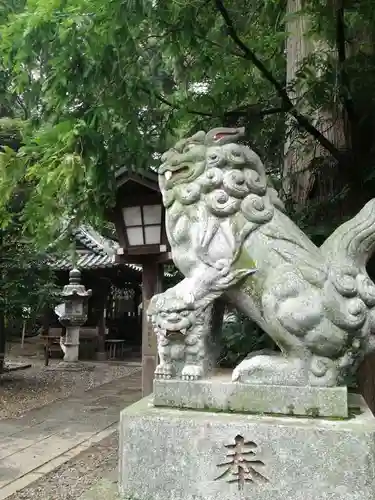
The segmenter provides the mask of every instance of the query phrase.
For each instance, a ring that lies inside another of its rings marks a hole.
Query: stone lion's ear
[[[248,277],[256,273],[256,269],[237,269],[231,271],[227,274],[219,279],[215,284],[215,288],[219,290],[227,289],[228,288],[234,286]]]

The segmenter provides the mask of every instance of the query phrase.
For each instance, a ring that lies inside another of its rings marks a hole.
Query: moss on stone
[[[316,407],[306,408],[306,415],[313,418],[319,418],[320,414],[319,409]]]
[[[234,265],[235,269],[252,269],[256,268],[256,263],[249,255],[245,248],[242,249]],[[245,281],[243,287],[245,291],[248,290],[247,293],[249,293],[256,298],[260,298],[260,293],[258,289],[257,283],[257,279],[255,275],[250,275]]]
[[[290,417],[300,419],[318,419],[332,421],[347,421],[352,419],[361,414],[361,410],[357,413],[350,411],[347,418],[341,417],[334,417],[320,416],[318,408],[311,408],[306,410],[310,414],[302,415],[287,413],[259,412],[254,412],[247,410],[234,410],[229,407],[221,409],[206,406],[203,408],[190,408],[181,406],[177,407],[161,406],[158,405],[157,409],[174,410],[185,412],[211,413],[222,414],[222,413],[244,415],[254,416],[277,417],[281,418]],[[293,405],[289,406],[293,407]]]

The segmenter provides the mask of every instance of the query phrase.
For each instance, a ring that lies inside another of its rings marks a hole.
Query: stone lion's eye
[[[184,310],[186,311],[181,311],[181,316],[185,316],[184,317],[188,316],[189,312],[189,311]]]
[[[215,154],[213,154],[208,157],[212,160],[215,160],[219,157]]]

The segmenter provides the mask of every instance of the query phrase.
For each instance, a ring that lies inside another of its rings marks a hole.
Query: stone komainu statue
[[[196,134],[179,142],[163,155],[159,173],[159,182],[166,211],[166,225],[174,263],[186,278],[177,285],[152,299],[149,310],[158,338],[160,363],[156,370],[156,377],[195,379],[202,378],[209,368],[212,345],[210,335],[213,302],[220,297],[235,305],[262,328],[279,346],[281,353],[272,355],[256,355],[244,360],[233,372],[233,380],[297,385],[333,386],[345,383],[346,377],[354,372],[365,355],[374,349],[375,307],[375,286],[366,272],[366,263],[375,246],[375,200],[370,201],[354,218],[340,226],[319,249],[286,215],[276,191],[270,186],[261,160],[250,148],[237,142],[243,134],[243,130],[222,128]]]

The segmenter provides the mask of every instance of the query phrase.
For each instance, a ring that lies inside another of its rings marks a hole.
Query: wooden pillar
[[[107,355],[105,347],[106,333],[106,321],[105,314],[107,303],[108,297],[110,292],[111,284],[110,280],[106,278],[100,278],[99,282],[100,286],[100,291],[98,294],[98,321],[97,325],[98,335],[97,354],[96,356],[98,361],[103,361],[107,359]]]
[[[101,309],[97,327],[98,333],[97,349],[96,358],[99,361],[104,361],[107,359],[107,355],[105,347],[106,333],[106,324],[105,311],[105,307]]]
[[[156,337],[151,322],[148,321],[147,314],[148,305],[153,295],[161,292],[162,274],[162,266],[157,262],[149,260],[143,261],[142,274],[142,394],[144,398],[153,392],[153,382],[155,369],[158,362],[157,346]]]
[[[41,331],[40,333],[44,336],[48,336],[53,311],[52,311],[51,307],[48,306],[43,308],[42,319]]]

